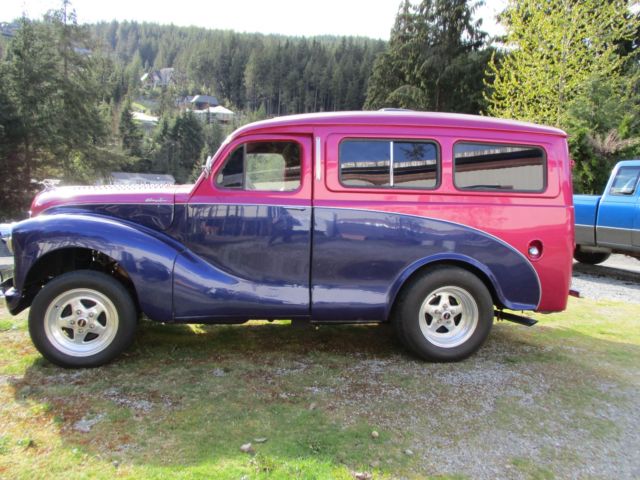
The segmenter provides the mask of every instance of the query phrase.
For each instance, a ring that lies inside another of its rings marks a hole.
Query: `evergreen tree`
[[[2,112],[1,119],[2,135],[1,162],[15,175],[15,180],[2,185],[2,198],[12,199],[5,204],[17,206],[8,208],[12,211],[26,211],[36,181],[49,177],[57,177],[69,182],[90,182],[112,170],[124,160],[118,153],[111,151],[107,142],[106,101],[112,94],[98,84],[107,68],[96,68],[98,58],[105,60],[99,55],[91,55],[93,47],[86,28],[78,26],[68,1],[64,1],[61,9],[48,13],[42,22],[20,19],[20,25],[10,42],[0,67]]]
[[[163,118],[156,130],[154,137],[155,148],[150,153],[150,171],[157,173],[168,173],[174,176],[178,184],[189,181],[196,165],[200,165],[204,157],[203,152],[205,145],[205,137],[201,123],[191,112],[185,112],[174,119]],[[205,156],[211,154],[207,152]]]
[[[0,196],[2,200],[0,204],[0,221],[8,221],[26,217],[26,211],[33,194],[30,181],[30,176],[26,174],[26,166],[24,160],[24,152],[21,148],[23,131],[21,120],[18,116],[6,90],[7,84],[4,69],[0,69],[0,172]]]
[[[170,165],[170,170],[178,183],[186,183],[189,179],[195,165],[201,162],[201,156],[204,146],[204,137],[201,122],[190,112],[185,112],[184,114],[176,118],[175,122],[172,127],[169,137],[174,147],[172,154]]]
[[[107,136],[107,130],[99,109],[99,100],[101,96],[101,88],[95,81],[93,74],[93,58],[89,55],[93,47],[87,28],[78,25],[75,12],[71,7],[69,0],[63,0],[62,8],[50,12],[46,15],[43,26],[49,33],[55,47],[55,52],[53,69],[49,72],[56,86],[56,92],[53,99],[56,116],[55,143],[51,147],[62,167],[64,177],[70,180],[80,180],[78,172],[95,171],[107,173],[111,167],[108,152],[99,150]]]
[[[129,156],[139,158],[143,156],[142,149],[142,143],[143,135],[139,128],[134,121],[131,109],[131,102],[127,102],[122,106],[119,125],[119,132],[123,151]]]
[[[15,144],[11,155],[21,163],[21,172],[27,183],[39,167],[46,161],[48,154],[55,146],[58,136],[56,120],[58,113],[56,67],[55,61],[57,52],[48,31],[40,25],[22,17],[20,27],[9,45],[6,61],[2,64],[3,76],[2,85],[4,89],[5,100],[13,112],[12,121],[15,125]]]
[[[481,85],[489,55],[480,50],[485,44],[486,34],[480,30],[481,21],[472,21],[473,13],[480,3],[466,0],[424,0],[415,7],[409,0],[405,0],[400,6],[391,35],[388,50],[377,58],[369,81],[365,108],[397,107],[427,110],[477,113],[482,107],[480,95],[468,95],[473,86]]]

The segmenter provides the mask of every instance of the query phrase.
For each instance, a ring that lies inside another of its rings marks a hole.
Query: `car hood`
[[[43,191],[36,196],[31,207],[31,217],[44,213],[49,214],[69,212],[98,214],[129,221],[160,230],[166,230],[173,223],[175,199],[177,195],[183,198],[193,189],[192,185],[177,186],[173,185],[120,185],[116,186],[94,186],[62,187]]]
[[[41,192],[35,197],[31,206],[31,216],[35,216],[54,207],[69,206],[108,205],[174,205],[176,193],[184,193],[185,189],[190,190],[193,186],[159,185],[109,185],[105,186],[72,186],[55,188]]]

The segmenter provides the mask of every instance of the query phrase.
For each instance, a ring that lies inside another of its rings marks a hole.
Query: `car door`
[[[632,235],[632,243],[634,247],[640,248],[640,192],[637,184],[635,194],[636,200],[634,214],[634,225]]]
[[[176,319],[211,318],[295,318],[309,316],[309,272],[311,240],[311,138],[300,135],[252,135],[236,140],[225,147],[217,159],[208,178],[199,185],[187,204],[186,225],[183,242],[189,250],[179,257],[175,270],[174,309]]]
[[[637,208],[637,195],[638,181],[640,174],[640,166],[634,165],[619,166],[608,185],[599,207],[597,220],[596,235],[597,244],[602,246],[627,248],[632,245],[632,236]]]

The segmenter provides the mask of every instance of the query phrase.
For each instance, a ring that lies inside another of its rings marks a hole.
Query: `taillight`
[[[532,240],[529,244],[527,251],[528,255],[531,260],[537,260],[542,257],[543,251],[543,245],[541,241],[537,240]]]

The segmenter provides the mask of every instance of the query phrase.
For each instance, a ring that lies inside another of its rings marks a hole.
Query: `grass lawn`
[[[14,319],[0,306],[0,478],[15,479],[59,478],[170,478],[174,479],[225,478],[323,478],[352,479],[356,472],[370,472],[374,478],[524,478],[609,477],[640,476],[640,305],[572,299],[567,312],[537,317],[541,322],[533,329],[503,322],[497,323],[485,347],[471,359],[457,364],[426,364],[405,354],[388,326],[343,326],[296,329],[285,324],[253,322],[242,326],[173,326],[142,323],[135,345],[113,365],[91,370],[63,370],[44,361],[29,342],[24,314]],[[240,445],[251,442],[254,454],[240,452]]]

